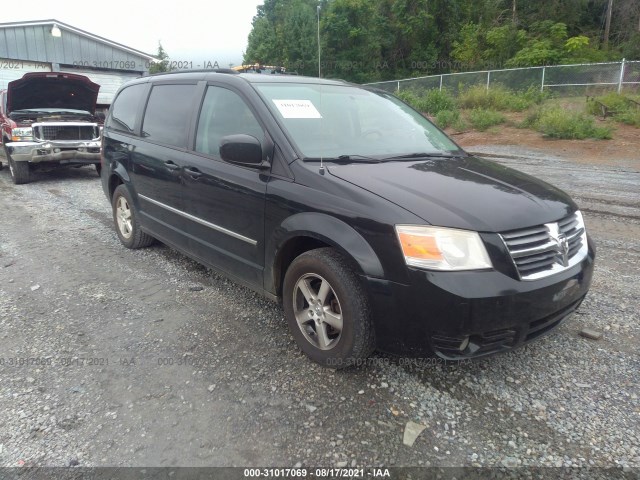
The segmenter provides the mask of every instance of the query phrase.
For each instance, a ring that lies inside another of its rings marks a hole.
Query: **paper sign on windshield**
[[[316,108],[310,100],[280,100],[274,99],[273,101],[283,117],[289,119],[315,119],[322,118],[321,114]]]

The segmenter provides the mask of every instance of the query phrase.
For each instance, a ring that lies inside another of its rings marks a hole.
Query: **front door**
[[[225,136],[235,134],[247,134],[256,137],[265,146],[265,132],[247,104],[239,94],[229,89],[216,86],[207,86],[195,136],[195,151],[184,166],[183,175],[184,208],[187,215],[186,231],[190,239],[190,251],[203,260],[219,268],[231,276],[259,288],[263,287],[264,249],[264,219],[266,186],[269,178],[268,171],[234,165],[221,160],[219,150],[220,140]]]

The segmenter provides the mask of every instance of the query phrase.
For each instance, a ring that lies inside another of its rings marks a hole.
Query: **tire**
[[[332,248],[320,248],[302,254],[293,261],[286,272],[283,287],[283,299],[285,315],[291,332],[301,350],[312,360],[323,366],[336,369],[344,368],[361,363],[373,352],[375,344],[375,336],[371,319],[371,311],[368,297],[360,279],[349,265],[348,260]]]
[[[28,162],[15,162],[7,152],[6,155],[12,180],[14,184],[26,184],[30,182],[30,168]]]
[[[112,200],[112,211],[117,234],[122,244],[127,248],[134,249],[146,247],[150,245],[154,242],[154,238],[142,231],[137,220],[137,215],[130,195],[125,185],[121,184],[115,189]]]
[[[96,171],[99,177],[100,175],[101,177],[102,165],[100,163],[95,163],[97,164],[94,164]]]

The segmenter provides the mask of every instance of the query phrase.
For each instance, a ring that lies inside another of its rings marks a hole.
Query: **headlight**
[[[472,270],[493,268],[486,249],[478,233],[472,231],[428,226],[408,225],[396,225],[396,231],[404,256],[407,265],[428,269],[449,271],[456,270]]]
[[[29,141],[33,139],[32,127],[20,127],[11,129],[11,137],[12,141]]]

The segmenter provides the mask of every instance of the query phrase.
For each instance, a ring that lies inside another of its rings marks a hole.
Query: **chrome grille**
[[[586,257],[588,250],[585,226],[581,213],[577,210],[575,213],[556,222],[500,234],[509,252],[521,280],[534,280],[548,276],[570,268],[580,262]]]
[[[36,131],[36,136],[41,140],[45,140],[54,141],[58,140],[62,141],[67,140],[91,140],[97,138],[99,134],[94,126],[90,125],[77,126],[51,125],[40,125]]]

